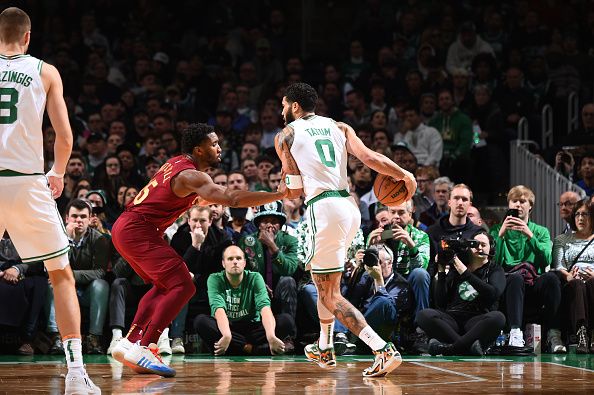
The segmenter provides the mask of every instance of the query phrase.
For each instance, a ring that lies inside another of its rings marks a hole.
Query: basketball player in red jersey
[[[112,229],[113,243],[120,254],[146,282],[153,284],[152,288],[146,293],[139,303],[138,309],[126,338],[121,339],[111,353],[113,357],[139,373],[152,373],[167,377],[175,377],[175,370],[164,364],[159,356],[156,344],[160,335],[194,294],[195,287],[185,262],[163,238],[164,231],[183,213],[201,198],[209,202],[232,207],[252,207],[282,199],[287,194],[284,183],[279,186],[279,191],[270,193],[229,190],[213,183],[212,178],[202,171],[209,167],[217,167],[220,162],[221,150],[217,135],[211,126],[204,124],[192,124],[183,133],[181,144],[182,154],[167,161],[118,218]]]

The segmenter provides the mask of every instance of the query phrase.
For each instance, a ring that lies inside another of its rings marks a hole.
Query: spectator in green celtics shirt
[[[280,314],[274,317],[270,305],[270,301],[263,278],[259,273],[245,270],[246,261],[244,253],[238,246],[229,246],[224,250],[222,263],[224,270],[210,275],[207,282],[208,296],[211,309],[211,316],[203,314],[197,316],[194,321],[194,327],[209,349],[216,355],[276,355],[292,351],[293,347],[290,339],[295,336],[296,329],[294,319],[288,314]]]
[[[549,230],[531,221],[530,214],[535,203],[535,196],[531,189],[519,184],[510,189],[507,197],[509,210],[503,222],[492,227],[489,233],[494,237],[496,245],[495,261],[503,266],[506,275],[506,287],[503,300],[510,329],[509,346],[524,347],[524,341],[521,326],[524,321],[524,308],[538,313],[539,323],[548,328],[547,339],[549,351],[553,353],[566,353],[566,348],[561,337],[559,311],[561,299],[561,287],[560,280],[554,272],[546,272],[547,267],[551,264],[552,245]]]

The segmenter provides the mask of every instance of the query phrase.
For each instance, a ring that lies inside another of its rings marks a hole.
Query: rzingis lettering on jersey
[[[311,135],[309,136],[329,136],[330,134],[330,129],[328,128],[318,129],[320,128],[306,128],[308,129],[304,129]]]
[[[0,82],[12,82],[19,83],[26,87],[28,87],[32,81],[32,77],[28,76],[28,75],[21,72],[11,71],[3,71],[0,77]]]
[[[163,183],[169,179],[171,175],[173,165],[169,163],[166,162],[161,168],[160,170],[162,170],[164,174],[163,177]]]

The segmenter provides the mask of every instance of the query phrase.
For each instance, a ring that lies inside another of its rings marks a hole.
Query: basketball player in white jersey
[[[7,229],[23,262],[44,261],[54,293],[57,324],[62,336],[68,368],[66,379],[66,393],[88,394],[101,394],[100,390],[90,379],[85,370],[82,359],[80,327],[80,311],[72,273],[68,258],[69,242],[54,199],[60,196],[64,187],[63,178],[72,147],[73,138],[63,94],[63,87],[61,78],[56,68],[26,54],[30,41],[31,22],[27,14],[18,8],[11,7],[0,13],[0,235]],[[45,107],[57,136],[54,146],[55,161],[51,170],[44,175],[42,125]]]
[[[318,290],[318,300],[317,305],[321,328],[319,343],[306,346],[305,353],[309,360],[316,362],[324,369],[336,366],[333,344],[334,318],[338,319],[374,351],[375,359],[373,365],[362,372],[365,377],[383,377],[401,364],[401,357],[392,343],[386,343],[366,322],[362,314],[340,294],[340,282],[347,251],[361,223],[360,212],[348,191],[347,172],[347,153],[355,155],[366,165],[377,172],[405,182],[408,192],[407,200],[413,197],[416,190],[416,182],[412,174],[401,168],[388,158],[367,148],[348,125],[314,114],[317,93],[309,84],[297,83],[288,87],[282,102],[286,126],[276,137],[275,145],[282,162],[290,197],[304,195],[307,208],[305,216],[311,231],[306,249],[306,269],[311,270],[313,280]]]

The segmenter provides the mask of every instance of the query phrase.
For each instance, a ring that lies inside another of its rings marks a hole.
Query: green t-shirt
[[[229,321],[237,321],[244,320],[252,322],[258,322],[261,320],[260,313],[263,307],[271,305],[263,278],[259,273],[245,270],[242,282],[236,289],[232,287],[227,278],[224,271],[211,274],[207,281],[208,296],[213,318],[217,309],[220,308],[224,309]]]
[[[491,228],[489,233],[494,237],[496,245],[496,262],[503,266],[514,266],[523,262],[530,262],[538,269],[539,273],[544,273],[546,267],[551,264],[552,244],[548,229],[531,221],[527,221],[528,228],[533,232],[533,237],[528,241],[528,237],[521,232],[516,230],[507,230],[502,239],[498,236],[502,224],[496,224]]]

